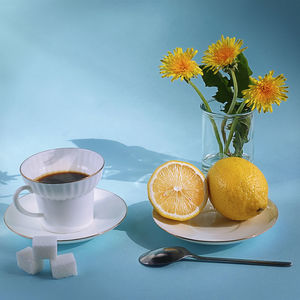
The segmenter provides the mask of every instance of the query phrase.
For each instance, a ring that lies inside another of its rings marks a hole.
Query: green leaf
[[[204,64],[199,66],[203,70],[203,74],[202,78],[206,86],[211,87],[217,87],[217,92],[213,97],[216,101],[227,104],[224,110],[228,110],[228,109],[233,97],[233,82],[231,78],[230,81],[227,77],[222,75],[221,72],[215,73],[209,69],[205,68]],[[247,58],[241,52],[237,57],[237,69],[235,73],[237,79],[238,89],[238,98],[243,98],[242,91],[245,89],[247,89],[250,83],[250,77],[253,73],[248,64]]]
[[[235,149],[235,151],[233,155],[234,156],[242,157],[244,144],[248,142],[249,140],[248,136],[250,127],[251,125],[251,116],[244,118],[239,120],[235,129],[233,141],[233,146]]]
[[[250,83],[250,77],[253,73],[248,64],[248,62],[246,58],[243,53],[240,53],[237,57],[238,64],[237,69],[235,72],[235,74],[237,79],[238,89],[238,98],[243,98],[242,90],[247,89]],[[233,83],[231,79],[230,81],[230,85],[233,86]]]
[[[206,68],[205,69],[203,65],[199,67],[203,70],[203,74],[202,78],[206,86],[211,87],[216,87],[218,88],[217,93],[212,97],[217,101],[223,103],[229,102],[231,101],[233,96],[233,92],[231,87],[230,84],[230,80],[219,72],[215,74],[214,73],[214,72]]]

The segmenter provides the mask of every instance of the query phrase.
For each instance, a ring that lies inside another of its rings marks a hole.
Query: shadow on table
[[[17,175],[8,175],[8,172],[6,172],[0,171],[0,184],[4,185],[8,184],[6,183],[13,180],[17,180],[16,176],[17,177],[21,175],[15,174]]]
[[[5,203],[0,203],[0,218],[3,219],[4,214],[7,209],[9,205]]]
[[[17,177],[21,176],[20,174],[10,175],[9,176],[8,172],[0,171],[0,185],[7,185],[10,181],[14,181],[17,180]],[[12,194],[0,194],[0,199],[10,198],[14,195]]]
[[[101,154],[104,158],[106,163],[103,178],[115,180],[135,182],[146,182],[156,167],[165,162],[171,160],[185,160],[185,159],[148,150],[142,147],[136,146],[128,146],[116,141],[104,139],[77,139],[72,141],[76,146],[92,150]],[[129,238],[137,244],[149,250],[162,247],[176,245],[183,246],[188,248],[195,253],[202,254],[216,252],[234,245],[220,246],[201,245],[188,242],[175,237],[167,233],[158,227],[154,222],[152,218],[152,207],[148,200],[128,206],[128,214],[125,219],[115,230],[125,231]],[[0,172],[0,183],[4,184],[8,180],[14,180],[16,176],[8,176],[6,173]],[[67,250],[83,244],[78,242],[78,244],[62,245],[58,246],[62,250]],[[0,203],[0,215],[3,215],[8,205]],[[199,162],[193,161],[189,162],[199,167]]]
[[[141,182],[146,183],[155,169],[160,165],[170,160],[180,160],[189,162],[199,167],[201,167],[199,162],[195,161],[187,160],[183,158],[173,156],[149,150],[139,146],[128,146],[116,141],[105,139],[76,139],[71,141],[78,147],[92,150],[102,155],[105,161],[105,166],[103,175],[103,179],[107,179],[134,182]]]
[[[126,232],[129,238],[137,244],[149,250],[162,247],[173,246],[182,246],[187,248],[193,252],[197,254],[203,254],[217,252],[235,246],[234,244],[226,245],[220,245],[216,246],[212,245],[203,245],[185,241],[175,237],[169,234],[158,227],[153,220],[152,215],[152,207],[149,201],[144,201],[128,206],[128,213],[126,219],[114,230],[120,230]]]
[[[201,168],[199,161],[193,161],[148,150],[142,147],[136,146],[128,146],[116,141],[105,139],[76,139],[71,141],[78,147],[92,150],[102,155],[105,160],[105,165],[103,178],[122,181],[139,182],[146,183],[155,169],[164,162],[171,160],[180,160],[187,161]],[[125,231],[130,239],[139,245],[149,250],[161,247],[168,246],[177,245],[186,247],[198,254],[202,254],[216,252],[233,246],[234,245],[218,246],[202,245],[188,242],[175,237],[167,233],[158,227],[154,222],[152,218],[152,207],[148,201],[144,201],[129,206],[127,217],[115,230]],[[68,247],[67,244],[64,248]]]
[[[5,212],[9,206],[8,204],[4,203],[0,203],[0,218],[3,222],[0,222],[0,239],[1,255],[6,256],[6,260],[1,263],[1,272],[5,271],[7,274],[11,275],[22,276],[22,271],[17,267],[15,255],[16,251],[19,250],[21,241],[20,239],[8,238],[8,236],[10,233],[5,224],[4,223],[3,219]]]

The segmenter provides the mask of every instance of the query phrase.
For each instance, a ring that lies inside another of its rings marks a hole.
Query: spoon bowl
[[[189,253],[185,248],[177,246],[178,247],[171,247],[161,248],[147,252],[139,257],[139,260],[141,264],[148,266],[156,266],[158,267],[168,265],[172,263],[176,262],[186,257]]]

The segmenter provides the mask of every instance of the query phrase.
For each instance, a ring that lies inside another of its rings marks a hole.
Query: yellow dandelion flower
[[[222,35],[220,40],[219,40],[214,44],[210,45],[206,51],[204,52],[204,56],[201,62],[207,66],[204,67],[211,69],[216,74],[219,70],[224,68],[234,63],[237,56],[244,51],[248,47],[241,49],[243,41],[238,38],[237,42],[235,37],[231,38],[227,37],[226,38]]]
[[[197,77],[198,74],[203,75],[202,71],[196,62],[191,59],[196,55],[198,51],[192,48],[188,48],[184,53],[181,47],[174,50],[174,54],[168,51],[168,55],[164,57],[161,61],[163,63],[160,67],[160,73],[163,74],[162,77],[174,77],[170,80],[173,81],[179,79],[179,78],[188,80],[193,77]]]
[[[252,106],[253,111],[256,107],[260,113],[262,108],[264,113],[268,111],[273,112],[272,104],[276,103],[279,107],[281,101],[286,101],[288,95],[286,95],[288,87],[284,86],[286,79],[282,74],[276,77],[273,77],[274,71],[271,71],[262,78],[260,75],[258,80],[254,78],[250,77],[252,84],[250,84],[248,89],[242,91],[245,101],[249,107]]]

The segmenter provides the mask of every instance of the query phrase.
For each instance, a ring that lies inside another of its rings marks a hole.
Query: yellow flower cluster
[[[237,42],[235,37],[231,38],[227,37],[226,38],[222,35],[220,40],[219,40],[214,44],[210,45],[206,51],[204,52],[204,56],[201,62],[206,65],[206,67],[212,70],[216,74],[220,70],[234,63],[237,56],[247,48],[240,49],[243,43],[243,41],[238,38]]]
[[[168,52],[168,54],[161,62],[163,63],[160,69],[160,73],[163,74],[162,77],[174,77],[170,80],[173,81],[179,79],[179,78],[187,80],[191,79],[193,77],[197,77],[198,74],[203,75],[202,71],[196,62],[191,59],[196,55],[198,51],[192,48],[188,48],[184,53],[182,48],[175,48],[174,53]]]
[[[274,71],[271,71],[262,78],[260,75],[258,80],[254,78],[250,78],[252,84],[249,85],[248,89],[242,91],[246,104],[253,109],[257,108],[260,113],[262,109],[263,112],[272,111],[272,104],[280,105],[281,101],[286,101],[287,97],[286,93],[288,87],[284,85],[286,80],[286,78],[282,75],[273,78]],[[173,53],[171,52],[161,60],[160,72],[163,77],[172,77],[171,82],[178,79],[185,80],[195,88],[190,79],[204,74],[203,72],[197,63],[193,59],[198,51],[191,48],[189,48],[184,52],[182,48],[176,48]],[[229,67],[232,69],[237,60],[237,56],[248,48],[241,48],[244,42],[240,39],[225,37],[222,35],[220,40],[208,47],[204,54],[202,61],[204,68],[212,70],[214,74]],[[197,89],[198,94],[202,97]]]
[[[287,88],[288,87],[284,86],[286,79],[282,74],[276,77],[273,77],[274,71],[271,71],[263,77],[259,76],[259,80],[255,79],[256,78],[251,77],[252,84],[249,85],[249,88],[243,91],[243,95],[247,106],[252,106],[253,111],[256,107],[260,113],[262,108],[264,112],[273,111],[272,104],[277,103],[275,104],[280,105],[281,101],[286,101],[287,97],[286,92],[287,94]]]

